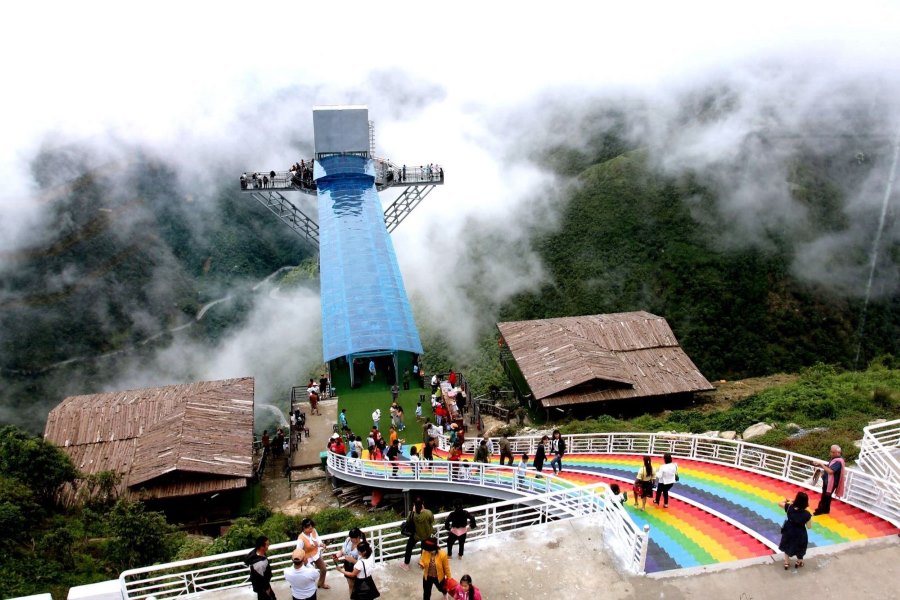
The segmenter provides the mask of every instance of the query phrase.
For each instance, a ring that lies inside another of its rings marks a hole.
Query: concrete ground
[[[484,600],[513,599],[541,599],[564,600],[589,599],[656,599],[811,600],[871,598],[890,599],[900,598],[900,538],[895,536],[842,548],[828,547],[827,552],[811,553],[803,569],[784,571],[780,556],[754,560],[749,564],[732,564],[694,570],[677,575],[646,577],[625,574],[604,548],[596,525],[585,520],[569,520],[518,531],[469,543],[463,560],[451,559],[451,568],[454,579],[468,572],[482,592]],[[421,570],[416,567],[416,554],[409,572],[401,570],[396,559],[379,565],[374,575],[384,600],[420,598],[422,593]],[[330,571],[327,580],[333,589],[318,591],[318,600],[346,599],[349,591],[340,575]],[[217,600],[250,600],[256,596],[248,588],[210,595]],[[289,600],[291,595],[284,580],[273,584],[278,600]],[[434,593],[431,598],[439,600],[441,595]]]
[[[291,457],[292,466],[296,468],[303,467],[310,467],[320,465],[319,453],[325,450],[326,444],[333,432],[333,425],[337,423],[337,397],[319,401],[318,406],[321,415],[312,415],[307,404],[303,410],[307,414],[306,426],[310,432],[310,438],[304,437],[297,450]]]

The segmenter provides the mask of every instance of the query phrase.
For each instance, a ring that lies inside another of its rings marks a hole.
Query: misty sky
[[[26,241],[41,217],[28,165],[42,145],[78,142],[96,148],[96,162],[121,159],[122,148],[143,147],[177,162],[186,189],[200,198],[214,191],[216,177],[236,178],[242,170],[283,169],[296,160],[298,147],[312,148],[311,105],[365,102],[375,123],[377,153],[401,164],[442,163],[448,179],[393,236],[410,295],[427,305],[438,326],[466,345],[489,314],[473,319],[464,298],[430,294],[434,271],[481,279],[495,304],[541,281],[541,262],[514,244],[528,227],[552,227],[561,183],[516,153],[519,145],[564,137],[577,145],[580,131],[549,128],[540,120],[545,102],[582,109],[595,98],[642,98],[657,109],[641,119],[641,135],[664,170],[703,166],[733,154],[749,128],[770,125],[760,117],[776,111],[778,124],[798,123],[821,111],[823,98],[835,99],[836,81],[877,81],[879,102],[896,106],[900,59],[900,2],[662,2],[626,3],[200,2],[36,2],[8,4],[0,51],[4,84],[0,153],[0,256]],[[675,98],[715,81],[726,81],[742,97],[742,109],[713,128],[674,130]],[[511,243],[499,248],[489,264],[468,265],[446,240],[461,235],[472,222],[497,224]],[[780,209],[783,191],[743,187],[724,208],[738,218],[763,212],[775,220],[803,218]],[[242,376],[252,369],[244,331],[235,335],[202,374],[218,377]],[[299,327],[316,330],[318,314],[288,309],[286,318]],[[184,349],[173,349],[159,357],[160,373],[176,372]],[[304,294],[279,298],[312,307],[316,301]],[[754,243],[754,225],[765,222],[749,218],[745,238]],[[840,246],[841,240],[818,240],[814,248]],[[146,370],[128,380],[151,384]],[[864,100],[869,88],[855,91]]]

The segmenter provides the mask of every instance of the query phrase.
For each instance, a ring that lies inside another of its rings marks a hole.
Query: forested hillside
[[[503,301],[483,298],[483,283],[476,276],[454,283],[480,314],[480,342],[462,350],[440,333],[448,329],[414,305],[426,350],[425,370],[464,369],[480,394],[491,384],[503,385],[492,321],[644,310],[666,317],[688,354],[710,380],[799,370],[819,362],[858,369],[884,354],[900,355],[900,301],[895,291],[900,251],[891,233],[882,244],[867,308],[864,299],[877,214],[889,168],[891,147],[878,133],[878,120],[835,121],[824,144],[814,143],[821,130],[801,126],[789,133],[751,130],[727,157],[675,157],[686,144],[677,139],[660,143],[632,133],[651,110],[627,112],[604,104],[586,115],[558,109],[534,127],[564,130],[554,138],[533,134],[518,155],[560,183],[546,206],[548,226],[515,238],[516,247],[536,254],[544,271],[540,285]],[[250,288],[284,265],[306,265],[283,280],[285,290],[315,284],[314,254],[300,239],[257,204],[225,183],[201,190],[182,180],[175,166],[134,149],[127,162],[91,165],[89,148],[44,151],[33,162],[33,177],[41,186],[45,217],[29,244],[3,261],[0,275],[0,420],[40,432],[46,413],[66,395],[101,391],[111,385],[158,385],[175,382],[167,369],[222,352],[217,343],[238,330],[251,337],[297,303],[287,302],[246,322],[261,299]],[[268,369],[270,398],[308,375],[302,368],[318,369],[316,318],[310,317],[298,331],[271,330],[262,367]],[[672,130],[700,128],[728,120],[739,102],[726,92],[686,100]],[[481,230],[474,221],[464,251],[468,261],[486,265],[505,239],[502,230]],[[127,365],[131,372],[178,344],[178,351],[143,378],[120,378]],[[302,340],[305,358],[285,366],[289,341]],[[195,323],[198,310],[212,300],[225,299]],[[896,229],[896,210],[887,210],[886,230]],[[316,313],[313,290],[301,310]],[[184,368],[177,377],[197,377],[197,369]]]
[[[232,300],[217,306],[206,318],[180,334],[206,342],[214,341],[246,316],[248,287],[280,267],[299,264],[312,251],[250,198],[225,188],[185,192],[174,170],[163,161],[144,157],[136,150],[130,163],[90,168],[81,161],[90,154],[87,148],[65,152],[45,152],[34,160],[35,179],[46,187],[43,192],[47,218],[29,246],[5,260],[0,275],[0,421],[20,423],[35,431],[42,430],[45,414],[67,394],[98,392],[116,373],[120,365],[115,355],[102,361],[81,360],[120,350],[147,355],[172,341],[167,331],[192,321],[202,305],[214,299],[232,294]]]
[[[792,158],[791,185],[793,200],[808,210],[809,217],[802,228],[786,225],[766,231],[766,245],[740,246],[728,243],[736,225],[716,212],[716,188],[698,175],[666,176],[653,167],[643,149],[630,150],[608,140],[599,146],[597,161],[568,149],[558,149],[549,160],[569,175],[576,164],[578,186],[564,209],[557,232],[536,238],[535,244],[551,276],[539,291],[515,297],[502,312],[502,321],[625,311],[645,310],[666,317],[686,351],[709,379],[730,378],[784,371],[795,371],[818,361],[854,368],[862,307],[861,290],[847,291],[803,280],[792,266],[797,240],[847,228],[844,191],[870,172],[870,162],[854,160],[851,152],[832,157],[799,153]],[[859,368],[878,355],[900,352],[900,306],[895,296],[871,301],[863,334]],[[853,259],[860,273],[866,273],[867,252],[862,247]]]

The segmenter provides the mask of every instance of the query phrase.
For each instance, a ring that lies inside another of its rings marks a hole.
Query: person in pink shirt
[[[452,595],[452,600],[482,600],[481,592],[473,585],[471,575],[466,574],[461,577],[457,586]]]

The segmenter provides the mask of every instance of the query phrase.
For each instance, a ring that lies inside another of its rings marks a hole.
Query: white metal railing
[[[355,459],[329,452],[327,462],[330,472],[385,481],[444,483],[456,485],[469,485],[515,492],[523,495],[543,493],[575,487],[570,481],[550,474],[539,474],[530,470],[523,476],[517,475],[515,467],[472,462],[444,461],[400,461],[393,463],[386,460],[369,460]]]
[[[808,489],[817,490],[812,484],[813,473],[824,460],[744,441],[707,437],[695,434],[649,433],[618,433],[567,434],[562,436],[566,443],[566,454],[646,454],[659,456],[667,452],[677,457],[726,465],[777,478]],[[864,510],[874,513],[900,526],[900,481],[892,479],[885,473],[867,473],[860,469],[847,467],[844,495],[841,499]],[[518,436],[509,438],[514,457],[525,452],[533,457],[541,436]],[[876,456],[885,462],[891,458],[888,448],[882,445],[881,452],[867,453],[867,464],[876,464]],[[891,422],[879,426],[882,440],[898,441],[891,429]],[[473,453],[482,438],[467,438],[463,446],[464,451]],[[438,439],[439,447],[445,450],[449,448],[449,440],[445,435]],[[875,494],[870,488],[875,481],[880,488]],[[496,451],[497,441],[493,439],[489,443]],[[897,428],[899,422],[892,423]]]
[[[859,466],[867,473],[888,482],[900,485],[900,463],[893,453],[900,449],[900,419],[880,424],[865,427],[863,440],[858,461]]]
[[[621,507],[604,500],[605,484],[599,483],[532,495],[527,498],[493,503],[466,509],[476,518],[477,526],[468,532],[468,540],[480,539],[554,520],[581,517],[596,518],[600,524],[621,539],[631,535],[631,545],[624,557],[636,571],[646,555],[647,535],[631,523],[634,532],[618,517]],[[249,582],[248,569],[242,561],[250,549],[130,570],[121,573],[119,580],[124,600],[140,600],[152,596],[160,600],[179,596],[246,586]],[[408,539],[399,532],[403,520],[362,529],[372,545],[376,561],[384,561],[403,556]],[[290,564],[290,554],[296,546],[295,541],[270,545],[269,558],[275,580],[283,577],[283,569]],[[331,556],[340,549],[346,537],[346,532],[321,536],[327,548],[322,552],[328,566],[332,568]],[[434,515],[438,523],[445,520],[449,512]],[[437,535],[442,544],[445,530],[438,528]]]
[[[524,496],[539,495],[576,488],[572,482],[554,475],[527,471],[523,476],[515,467],[478,463],[465,463],[454,461],[402,461],[396,462],[354,459],[334,453],[328,453],[328,468],[332,473],[385,481],[442,483],[451,484],[456,488],[467,485],[515,492]],[[603,496],[597,494],[577,495],[577,503],[567,502],[554,508],[554,517],[561,511],[569,512],[569,516],[580,516],[592,511],[581,504],[586,501],[599,503],[604,513],[604,526],[614,543],[610,544],[613,552],[621,556],[627,565],[636,572],[643,573],[650,527],[641,530],[621,506],[606,502]],[[582,489],[598,489],[605,493],[607,484],[599,483]]]

